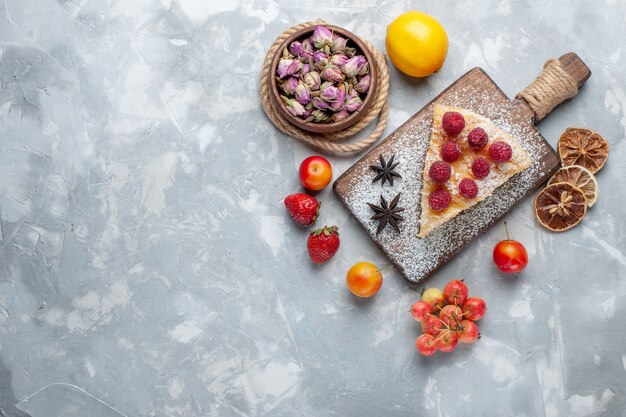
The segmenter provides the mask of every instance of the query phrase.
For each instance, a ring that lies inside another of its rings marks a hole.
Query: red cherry
[[[426,356],[430,356],[435,353],[437,349],[434,343],[434,336],[429,334],[421,334],[416,340],[416,347],[420,354]]]
[[[486,303],[483,299],[476,297],[469,297],[465,302],[462,307],[464,318],[474,321],[480,320],[485,314],[487,309]]]
[[[449,282],[448,282],[444,288],[443,293],[445,299],[447,303],[452,304],[459,306],[464,303],[468,296],[468,289],[465,283],[461,280],[454,280]]]
[[[456,348],[458,344],[459,340],[458,334],[456,332],[446,329],[445,329],[438,333],[435,337],[434,344],[436,348],[442,352],[450,352]]]
[[[439,317],[442,322],[449,327],[455,327],[458,325],[457,320],[462,319],[462,311],[460,307],[450,304],[443,307],[440,312]]]
[[[464,320],[461,322],[462,330],[459,334],[459,341],[462,343],[473,343],[478,339],[479,335],[479,330],[477,324],[470,320]]]
[[[332,178],[332,168],[328,160],[321,156],[311,156],[302,161],[299,170],[299,176],[301,184],[307,189],[316,191],[321,190],[329,184]]]
[[[424,301],[419,300],[411,306],[410,313],[414,319],[420,322],[424,320],[424,318],[427,314],[432,312],[436,309],[431,305]]]
[[[442,327],[444,327],[440,320],[437,316],[430,314],[426,314],[421,322],[423,333],[434,335],[440,331]]]
[[[505,273],[517,273],[522,271],[528,265],[528,255],[524,246],[518,241],[509,239],[508,232],[505,221],[505,227],[507,231],[507,239],[502,241],[498,242],[494,248],[493,255],[493,259],[496,266],[499,270]]]

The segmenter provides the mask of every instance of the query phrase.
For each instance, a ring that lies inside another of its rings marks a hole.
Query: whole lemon
[[[399,70],[408,75],[416,77],[424,77],[439,71],[445,60],[448,49],[448,38],[445,30],[437,20],[428,14],[417,11],[409,11],[399,16],[387,27],[386,42],[386,51],[391,61]]]

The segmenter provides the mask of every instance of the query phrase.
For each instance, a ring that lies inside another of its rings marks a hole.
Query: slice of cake
[[[497,126],[489,119],[463,108],[434,105],[433,128],[429,147],[425,160],[418,236],[422,238],[466,209],[489,197],[496,189],[516,174],[530,167],[531,161],[527,152],[512,136]]]

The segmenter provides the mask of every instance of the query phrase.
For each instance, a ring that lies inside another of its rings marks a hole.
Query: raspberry
[[[469,132],[468,137],[468,143],[470,147],[474,150],[479,150],[487,144],[488,140],[488,136],[484,129],[480,128],[481,127],[476,127]]]
[[[458,144],[452,141],[447,141],[442,145],[441,152],[441,156],[443,160],[450,163],[454,162],[460,158],[461,152],[460,148]]]
[[[439,183],[443,183],[450,179],[451,175],[451,169],[450,165],[445,162],[441,161],[435,161],[431,166],[429,170],[429,176],[434,182]]]
[[[439,189],[432,192],[429,196],[429,204],[432,210],[439,211],[444,210],[448,208],[451,202],[451,195],[447,190],[443,189]]]
[[[445,132],[451,137],[455,137],[459,135],[465,126],[465,120],[462,114],[455,112],[447,112],[443,114],[442,122],[442,126]]]
[[[473,174],[476,178],[480,179],[484,178],[488,176],[490,171],[490,164],[488,160],[479,156],[472,164],[471,169]]]
[[[473,199],[477,197],[478,191],[478,187],[476,183],[473,179],[467,178],[463,178],[460,182],[458,186],[459,192],[462,196],[468,199]]]
[[[495,141],[489,148],[489,156],[493,161],[498,162],[505,162],[511,159],[512,155],[512,149],[510,145],[504,142],[500,141]]]

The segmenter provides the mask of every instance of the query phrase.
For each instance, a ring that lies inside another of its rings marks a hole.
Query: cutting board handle
[[[576,53],[571,52],[562,56],[558,59],[551,59],[546,62],[541,72],[534,81],[519,93],[517,94],[516,99],[523,101],[532,111],[534,115],[534,121],[539,122],[557,106],[564,101],[576,95],[580,87],[588,80],[591,75],[591,71],[588,67]]]

